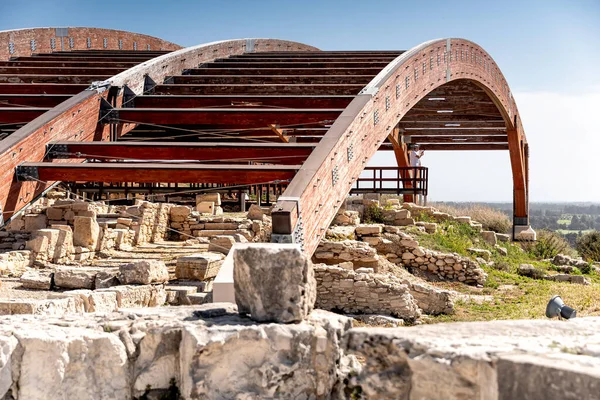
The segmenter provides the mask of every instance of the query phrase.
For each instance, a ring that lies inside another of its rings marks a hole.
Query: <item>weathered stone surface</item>
[[[73,240],[73,245],[85,247],[93,251],[96,249],[100,231],[98,224],[93,217],[76,216],[74,219]]]
[[[424,399],[493,399],[506,400],[529,399],[533,400],[596,399],[600,385],[600,358],[598,350],[600,343],[600,318],[578,319],[568,322],[536,320],[526,321],[501,321],[424,325],[410,328],[378,329],[356,328],[346,334],[347,353],[354,354],[366,360],[366,364],[351,377],[348,392],[352,393],[352,388],[360,388],[363,398]]]
[[[95,279],[98,269],[92,268],[72,268],[62,267],[64,268],[57,269],[54,274],[54,282],[57,287],[75,289],[93,289],[94,287]]]
[[[170,219],[173,221],[177,222],[181,222],[185,221],[188,216],[191,212],[190,208],[186,206],[179,206],[175,205],[177,206],[172,206],[170,209]]]
[[[234,264],[234,282],[235,298],[240,314],[250,314],[251,318],[258,321],[297,322],[304,320],[313,308],[316,297],[316,283],[311,262],[306,257],[297,245],[265,244],[239,245],[232,248]]]
[[[361,236],[364,235],[376,236],[381,234],[383,230],[382,225],[378,225],[366,224],[364,225],[358,225],[355,230],[356,234]]]
[[[139,284],[162,283],[169,281],[169,275],[168,270],[164,262],[160,260],[149,259],[149,260],[138,261],[133,263],[121,265],[119,268],[120,274],[119,281],[126,285],[133,284]]]
[[[133,286],[129,285],[120,285],[102,289],[97,289],[96,292],[112,292],[116,293],[117,302],[118,308],[154,307],[165,305],[167,298],[166,291],[162,285],[137,285]]]
[[[114,286],[122,284],[118,278],[119,274],[119,270],[116,268],[107,268],[106,270],[102,270],[97,273],[95,279],[95,289],[104,288],[108,288]]]
[[[220,206],[221,204],[221,197],[220,193],[216,192],[214,193],[205,193],[197,195],[196,196],[196,203],[205,202],[213,202],[216,206]]]
[[[319,264],[314,266],[315,275],[317,282],[317,298],[316,307],[327,310],[341,310],[347,313],[382,314],[386,314],[413,321],[420,317],[420,311],[410,291],[408,286],[391,276],[380,274],[372,274]]]
[[[218,252],[223,254],[227,254],[232,247],[236,242],[235,238],[230,235],[219,235],[210,240],[208,251],[211,252]]]
[[[222,254],[208,252],[206,253],[199,253],[178,258],[177,261],[175,274],[177,279],[206,280],[216,276],[222,264],[224,258]]]
[[[493,246],[497,244],[497,240],[496,233],[492,231],[483,231],[482,230],[481,235],[484,241]]]
[[[214,202],[198,202],[196,206],[196,211],[203,214],[208,214],[212,215],[215,214],[215,206]],[[173,219],[176,220],[178,219]]]
[[[544,277],[544,279],[559,282],[567,282],[577,284],[585,285],[589,285],[590,281],[583,276],[581,275],[558,274],[554,275],[548,275]]]
[[[48,328],[44,330],[33,329],[21,331],[15,335],[22,347],[22,355],[20,360],[20,373],[17,382],[19,399],[72,399],[85,400],[108,399],[130,399],[130,388],[127,358],[123,344],[116,335],[99,331],[74,329],[70,330]]]
[[[503,242],[510,242],[510,235],[506,234],[496,233],[496,237],[498,241]]]
[[[487,261],[489,261],[491,257],[491,252],[488,250],[484,249],[472,248],[468,248],[467,250],[478,257],[480,257]]]
[[[252,204],[249,209],[247,214],[247,218],[251,220],[263,220],[264,213],[262,209],[262,208],[255,204]]]
[[[194,327],[183,328],[180,361],[182,372],[181,392],[184,398],[228,399],[233,398],[264,399],[269,398],[296,399],[323,399],[330,398],[337,379],[335,372],[336,360],[340,357],[338,337],[348,325],[344,320],[331,318],[330,313],[325,319],[321,319],[322,312],[314,312],[309,321],[299,324],[279,325],[271,324],[240,326],[231,326],[217,334],[207,335],[205,329]]]
[[[46,290],[50,290],[53,275],[51,271],[46,271],[34,269],[29,269],[20,277],[20,281],[23,287],[30,289]]]
[[[28,214],[24,216],[24,230],[31,232],[41,229],[47,228],[47,219],[46,215],[42,214]]]

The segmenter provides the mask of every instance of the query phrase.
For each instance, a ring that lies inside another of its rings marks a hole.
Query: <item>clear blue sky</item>
[[[127,30],[153,35],[187,46],[215,40],[248,37],[273,37],[300,41],[325,49],[407,49],[427,40],[443,37],[463,37],[481,44],[497,61],[514,90],[525,89],[539,90],[553,86],[573,90],[589,84],[600,84],[600,74],[591,71],[600,64],[600,0],[447,1],[356,0],[334,1],[320,0],[274,1],[248,0],[190,1],[156,0],[134,1],[120,0],[0,0],[0,30],[44,26],[91,26]]]
[[[518,103],[531,148],[531,200],[600,201],[600,185],[592,182],[599,171],[600,132],[596,117],[600,105],[600,0],[571,0],[437,1],[366,0],[362,1],[267,0],[178,1],[160,0],[133,1],[121,0],[0,0],[0,30],[45,26],[89,26],[127,30],[156,36],[187,46],[223,39],[254,37],[282,38],[307,43],[325,50],[360,49],[408,49],[426,40],[445,37],[462,37],[478,43],[492,55],[507,78]],[[430,168],[432,198],[442,200],[512,200],[512,188],[507,154],[499,152],[442,153],[426,154],[424,161]],[[573,175],[573,162],[578,162],[583,174]],[[565,189],[567,181],[576,189]],[[576,151],[564,153],[570,145]],[[379,158],[375,162],[392,162]]]

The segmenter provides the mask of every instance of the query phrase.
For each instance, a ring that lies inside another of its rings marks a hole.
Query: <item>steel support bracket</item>
[[[137,97],[134,91],[130,89],[127,85],[124,85],[122,89],[123,91],[123,95],[122,108],[131,108],[135,107],[135,97]]]
[[[96,91],[99,93],[101,93],[109,89],[111,85],[110,81],[107,80],[103,81],[96,81],[91,83],[90,87],[85,90],[91,90]]]
[[[280,196],[276,201],[291,201],[296,203],[296,207],[298,215],[298,219],[294,228],[293,232],[290,234],[277,234],[273,233],[271,236],[271,243],[295,243],[299,244],[302,250],[304,250],[304,229],[302,215],[300,207],[300,199],[297,197],[288,197]]]
[[[18,165],[15,172],[16,174],[17,181],[20,182],[29,181],[37,179],[39,180],[39,176],[38,169],[37,167]]]
[[[147,74],[144,77],[143,94],[147,94],[155,92],[154,91],[154,89],[157,85],[155,81]]]
[[[68,151],[68,145],[64,144],[58,144],[48,143],[46,146],[46,152],[47,156],[46,156],[49,160],[54,159],[67,159],[70,157],[67,155]]]
[[[115,110],[111,104],[103,98],[101,100],[99,116],[99,121],[103,124],[117,123],[119,119],[119,114],[117,110]]]

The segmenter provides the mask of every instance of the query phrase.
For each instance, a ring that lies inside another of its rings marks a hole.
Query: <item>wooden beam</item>
[[[409,153],[407,145],[402,141],[402,132],[399,127],[395,127],[390,135],[388,135],[388,139],[392,146],[398,167],[410,167]],[[410,195],[404,195],[404,202],[414,202],[414,196],[409,194]],[[410,172],[406,171],[401,171],[401,177],[405,179],[410,177]],[[405,188],[412,188],[412,181],[404,181]]]
[[[299,165],[264,165],[210,164],[193,164],[183,163],[179,164],[159,163],[89,163],[77,164],[55,163],[23,163],[17,167],[17,174],[21,181],[35,180],[30,177],[36,174],[36,179],[47,182],[59,181],[74,182],[127,182],[150,183],[160,182],[181,183],[247,184],[253,184],[269,182],[277,180],[287,180],[292,178],[300,167]]]
[[[285,135],[283,130],[277,125],[273,124],[271,124],[269,125],[272,131],[278,136],[281,141],[285,143],[289,143],[289,138]]]
[[[522,136],[516,129],[507,130],[508,138],[508,145],[511,163],[511,167],[513,176],[514,200],[514,217],[523,218],[527,217],[527,205],[526,184],[527,174],[525,168],[526,164],[524,150],[524,142]]]

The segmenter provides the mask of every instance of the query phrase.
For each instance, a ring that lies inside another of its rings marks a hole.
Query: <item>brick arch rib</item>
[[[305,253],[312,254],[350,190],[353,183],[387,137],[399,137],[395,129],[404,116],[422,99],[435,89],[449,82],[468,79],[484,90],[497,107],[506,125],[514,188],[514,226],[528,226],[528,179],[527,142],[514,99],[505,78],[491,56],[477,44],[463,39],[440,39],[426,42],[400,55],[378,74],[349,105],[331,127],[298,172],[273,210],[273,231],[275,240],[291,240],[302,243]],[[396,152],[399,164],[407,161],[402,159],[402,149]],[[353,149],[353,157],[349,157],[348,147]]]

